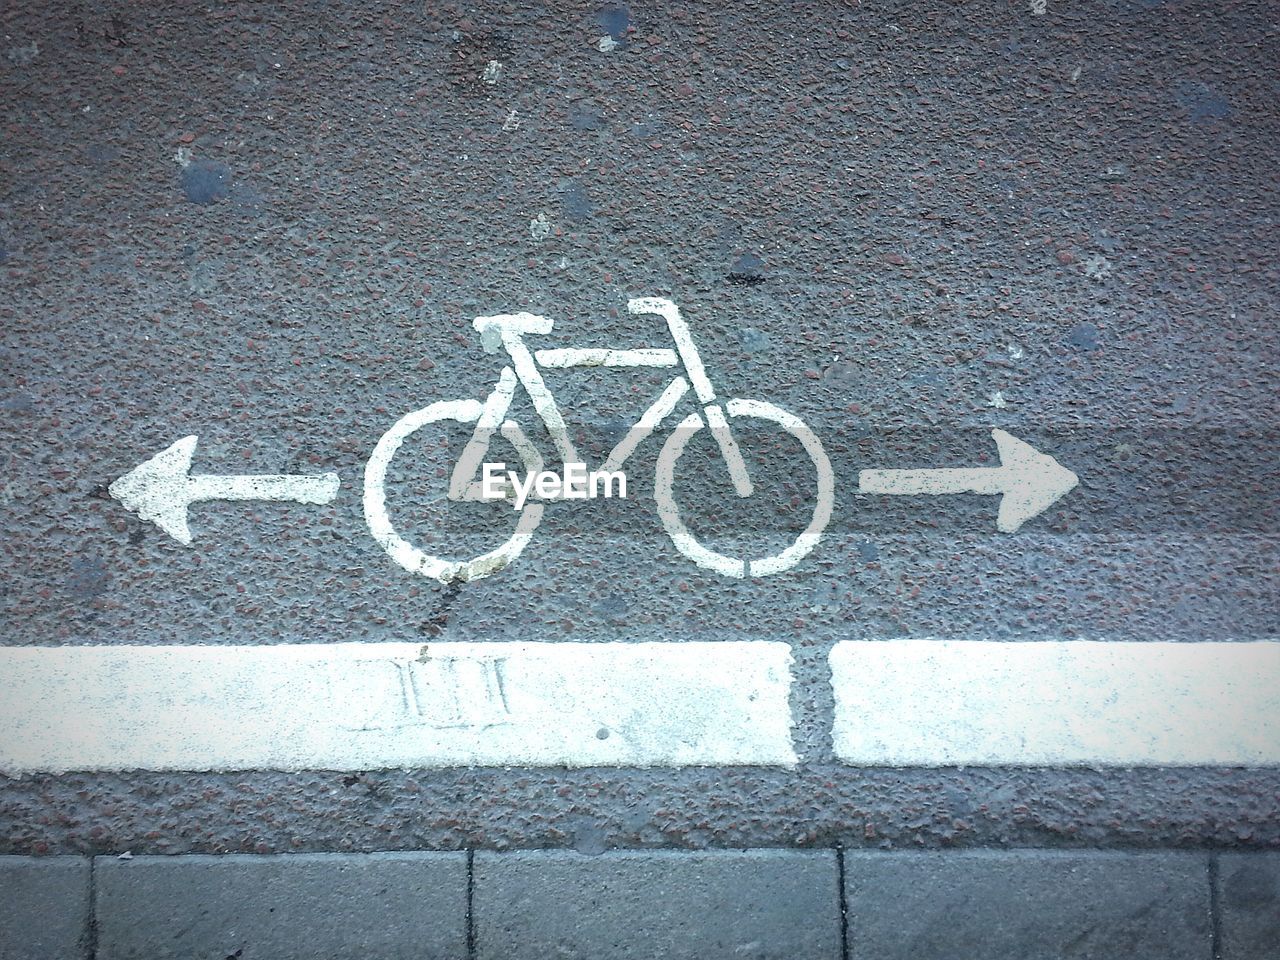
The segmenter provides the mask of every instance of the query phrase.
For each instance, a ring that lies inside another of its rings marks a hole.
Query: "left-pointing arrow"
[[[142,519],[153,522],[180,543],[191,544],[192,536],[187,523],[187,507],[193,502],[213,500],[257,500],[290,501],[313,504],[327,504],[335,498],[341,482],[334,472],[316,476],[274,475],[246,475],[234,476],[190,475],[191,463],[198,439],[195,435],[183,438],[112,483],[108,489],[110,494]]]

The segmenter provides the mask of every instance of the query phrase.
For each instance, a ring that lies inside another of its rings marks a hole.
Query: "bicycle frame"
[[[692,386],[728,467],[737,494],[744,498],[754,491],[746,466],[687,326],[675,303],[664,298],[635,298],[627,302],[630,315],[657,314],[665,319],[676,349],[591,349],[561,348],[532,350],[524,342],[525,334],[550,334],[554,320],[527,313],[505,314],[477,317],[473,323],[487,349],[496,350],[495,336],[512,363],[502,369],[496,387],[483,404],[476,427],[450,478],[450,500],[483,500],[478,474],[495,430],[500,430],[528,460],[541,464],[542,459],[516,422],[504,419],[518,384],[523,386],[547,429],[562,465],[582,462],[568,435],[568,427],[538,368],[562,369],[578,367],[683,367],[687,376],[677,375],[608,455],[599,470],[617,472],[636,449],[670,415]]]
[[[704,412],[690,412],[671,428],[655,461],[654,498],[659,520],[677,550],[698,565],[728,577],[765,576],[787,571],[815,548],[829,519],[834,499],[834,476],[820,441],[801,419],[766,401],[738,398],[718,401],[677,305],[664,298],[641,298],[627,303],[630,314],[655,313],[665,319],[676,349],[530,349],[524,342],[525,335],[550,333],[552,320],[526,313],[479,317],[473,322],[487,351],[505,350],[510,360],[487,399],[441,400],[402,416],[380,437],[365,468],[363,506],[371,534],[394,561],[406,569],[446,583],[479,579],[499,571],[521,554],[541,522],[545,504],[524,500],[512,535],[495,548],[472,558],[450,559],[427,552],[399,534],[387,510],[386,485],[389,466],[404,442],[425,425],[445,421],[474,425],[474,431],[450,477],[448,497],[453,500],[490,500],[478,475],[495,429],[514,445],[527,474],[542,473],[543,458],[515,421],[505,418],[518,386],[524,385],[566,468],[580,464],[562,414],[538,369],[589,366],[636,367],[684,367],[608,455],[600,472],[616,473],[642,441],[654,432],[692,389]],[[773,425],[799,443],[816,469],[817,497],[809,525],[782,551],[753,557],[722,553],[700,541],[683,522],[674,491],[676,464],[690,439],[708,425],[724,456],[737,493],[747,497],[754,491],[739,449],[728,428],[730,418],[754,418]],[[560,495],[539,497],[540,501],[566,498],[562,485]]]

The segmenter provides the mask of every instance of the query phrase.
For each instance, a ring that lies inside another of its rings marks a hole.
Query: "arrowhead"
[[[187,525],[188,487],[188,474],[198,438],[194,435],[183,438],[112,483],[108,489],[110,494],[142,519],[153,522],[173,538],[184,544],[191,544],[192,536]]]
[[[1003,493],[997,519],[997,528],[1002,532],[1016,532],[1023,523],[1039,514],[1063,497],[1078,484],[1079,478],[1075,473],[1063,467],[1053,458],[1041,453],[1028,444],[999,429],[994,429],[991,434],[997,445],[1001,461],[1001,482]]]

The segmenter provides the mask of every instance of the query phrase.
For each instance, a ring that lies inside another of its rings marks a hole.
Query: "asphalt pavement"
[[[502,956],[513,930],[457,907],[457,888],[507,914],[521,870],[648,870],[649,858],[748,851],[819,874],[812,956],[843,950],[923,888],[988,890],[947,909],[990,932],[977,903],[1044,902],[1073,856],[1102,883],[1166,883],[1144,930],[1183,930],[1176,948],[1144,934],[1081,955],[1267,957],[1277,942],[1274,854],[1280,847],[1280,718],[1271,652],[1280,636],[1276,190],[1280,37],[1271,3],[1158,0],[680,4],[83,4],[0,6],[0,660],[11,677],[40,674],[0,707],[0,855],[48,858],[76,916],[140,937],[138,918],[102,882],[225,854],[372,857],[354,870],[445,870],[439,922],[474,955]],[[919,689],[937,711],[1001,746],[974,762],[926,742],[919,761],[897,762],[898,728],[854,751],[842,710],[872,689],[900,692],[924,674],[838,673],[837,643],[904,640],[998,644],[1115,643],[1137,651],[1132,673],[1008,685],[985,708],[952,670]],[[526,346],[565,422],[562,437],[593,466],[632,437],[627,498],[538,503],[535,514],[445,497],[476,420],[491,409],[498,460],[559,465],[555,427],[520,355]],[[1258,644],[1258,663],[1161,686],[1168,645]],[[1051,688],[1085,691],[1133,752],[1094,748]],[[65,672],[88,648],[170,648],[165,667]],[[714,426],[725,410],[755,488],[746,499]],[[987,876],[994,856],[1051,867],[1022,884]],[[410,650],[390,665],[327,660],[338,645],[368,645],[370,662]],[[86,747],[63,764],[37,745],[40,734]],[[304,742],[280,731],[319,718],[336,732]],[[651,436],[634,432],[659,396],[673,401]],[[528,313],[519,337],[474,321]],[[474,644],[532,644],[529,665]],[[1236,889],[1221,885],[1236,863],[1267,865]],[[252,740],[256,702],[281,725]],[[287,672],[275,657],[315,659],[316,674]],[[1126,923],[1149,902],[1108,903]],[[932,932],[912,956],[946,955]],[[654,650],[638,667],[619,644]]]

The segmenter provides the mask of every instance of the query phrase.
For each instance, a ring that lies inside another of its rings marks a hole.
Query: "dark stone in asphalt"
[[[570,109],[569,119],[572,126],[575,130],[590,131],[602,129],[607,125],[607,121],[599,109],[590,104],[576,104]]]
[[[90,144],[86,149],[86,155],[89,161],[97,166],[106,167],[118,161],[121,155],[120,149],[112,144],[101,143],[99,144]]]
[[[572,181],[564,192],[563,201],[565,214],[570,220],[577,221],[585,220],[590,217],[593,211],[593,206],[591,200],[582,184]]]
[[[87,955],[90,937],[89,922],[90,864],[88,858],[55,858],[0,857],[0,958],[7,960],[70,960]]]
[[[754,328],[746,327],[739,332],[743,350],[748,354],[759,354],[768,351],[772,345],[771,341],[767,334]]]
[[[617,3],[609,3],[602,7],[597,14],[597,19],[601,29],[615,41],[622,43],[626,41],[628,29],[630,25],[630,12],[627,4]]]
[[[90,554],[79,558],[72,563],[71,570],[71,577],[68,583],[68,589],[72,595],[82,602],[90,601],[106,592],[110,582],[110,573],[99,556]]]
[[[1098,327],[1094,324],[1085,322],[1075,325],[1069,335],[1070,344],[1077,350],[1088,352],[1098,349],[1100,345]]]
[[[1225,119],[1231,115],[1231,108],[1227,99],[1212,88],[1201,82],[1194,80],[1180,80],[1174,88],[1174,96],[1179,106],[1190,112],[1190,119],[1194,122]]]
[[[182,169],[181,180],[183,190],[188,200],[196,204],[207,205],[229,197],[231,172],[228,166],[220,162],[201,159],[195,159]]]
[[[1204,960],[1211,955],[1212,938],[1207,855],[1172,853],[1059,853],[1009,850],[967,852],[846,853],[845,876],[851,956],[891,960],[955,960],[980,956],[984,960],[1046,960],[1063,957],[1120,958],[1127,960]]]
[[[1218,890],[1217,901],[1221,916],[1221,960],[1280,960],[1280,853],[1259,853],[1255,854],[1223,854],[1218,859]]]
[[[786,958],[790,960],[836,960],[841,954],[841,927],[835,851],[773,851],[690,854],[627,852],[588,857],[562,850],[475,855],[474,919],[477,960],[510,960],[517,957],[578,957],[605,960],[650,958],[668,960],[739,960],[743,958]]]
[[[731,283],[748,286],[763,283],[766,278],[763,271],[764,263],[757,255],[746,253],[739,257],[730,268],[727,278]]]
[[[462,960],[466,955],[467,864],[465,854],[407,853],[352,857],[336,854],[267,857],[101,858],[96,861],[97,960],[225,960],[229,957],[311,960],[320,956],[330,960]]]

